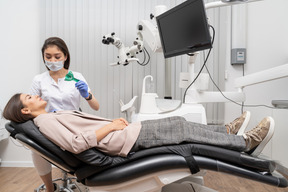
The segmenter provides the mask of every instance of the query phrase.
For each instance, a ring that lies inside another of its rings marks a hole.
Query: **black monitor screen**
[[[158,27],[165,59],[166,58],[184,54],[191,53],[202,50],[212,48],[211,37],[209,31],[206,14],[204,6],[203,0],[188,0],[156,17]]]

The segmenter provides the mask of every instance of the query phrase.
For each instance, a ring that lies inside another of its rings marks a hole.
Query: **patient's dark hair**
[[[16,93],[18,94],[13,95],[6,105],[2,114],[5,119],[15,122],[20,123],[22,123],[34,118],[30,115],[24,114],[21,112],[21,108],[22,109],[25,107],[20,99],[20,93]]]

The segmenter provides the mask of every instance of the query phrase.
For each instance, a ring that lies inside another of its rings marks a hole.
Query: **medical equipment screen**
[[[203,0],[188,0],[183,3],[171,9],[156,17],[157,24],[159,31],[162,46],[165,58],[171,57],[188,53],[192,53],[198,51],[211,48],[212,46],[211,41],[211,37],[209,31]]]

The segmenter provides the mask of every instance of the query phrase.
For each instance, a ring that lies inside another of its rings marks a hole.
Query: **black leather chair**
[[[188,178],[197,174],[201,170],[212,170],[226,173],[238,176],[272,185],[276,187],[287,187],[288,185],[286,168],[281,166],[277,162],[261,158],[253,157],[247,154],[217,147],[199,144],[185,144],[169,146],[165,146],[148,149],[129,154],[127,158],[108,156],[94,148],[90,149],[79,154],[73,154],[61,149],[42,135],[32,121],[20,124],[10,122],[5,125],[6,129],[10,132],[10,136],[16,139],[32,150],[38,153],[44,158],[59,168],[64,171],[64,184],[63,191],[72,191],[71,187],[75,187],[70,178],[67,174],[72,175],[79,182],[90,188],[90,191],[114,191],[118,190],[127,191],[160,191],[163,186],[183,178]]]

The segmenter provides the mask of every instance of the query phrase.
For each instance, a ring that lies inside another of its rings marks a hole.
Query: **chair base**
[[[86,186],[83,190],[75,181],[76,181],[76,177],[68,177],[68,173],[67,173],[64,171],[62,171],[63,175],[61,178],[54,179],[52,182],[55,183],[53,182],[61,181],[59,185],[59,192],[89,192],[89,190]],[[43,184],[38,187],[39,188],[34,189],[34,192],[45,192],[46,186]]]
[[[59,185],[59,192],[121,192],[133,192],[137,191],[142,192],[172,192],[176,191],[187,192],[217,192],[211,189],[204,186],[204,182],[203,177],[206,173],[206,171],[201,171],[193,176],[188,169],[180,169],[178,170],[157,172],[157,173],[146,176],[130,181],[126,182],[116,185],[102,186],[80,187],[75,181],[77,177],[68,177],[68,174],[64,171],[62,171],[63,175],[61,178],[54,179],[53,182],[62,181]],[[34,190],[34,192],[45,192],[45,185],[43,184]]]
[[[143,192],[174,192],[177,187],[177,191],[186,192],[195,192],[193,191],[200,192],[217,192],[211,189],[204,186],[204,181],[203,177],[207,171],[201,171],[195,175],[191,175],[190,169],[177,169],[179,170],[163,171],[148,175],[125,182],[119,184],[103,186],[89,186],[89,192],[136,192],[134,191]],[[188,189],[185,191],[184,190],[184,188]]]

